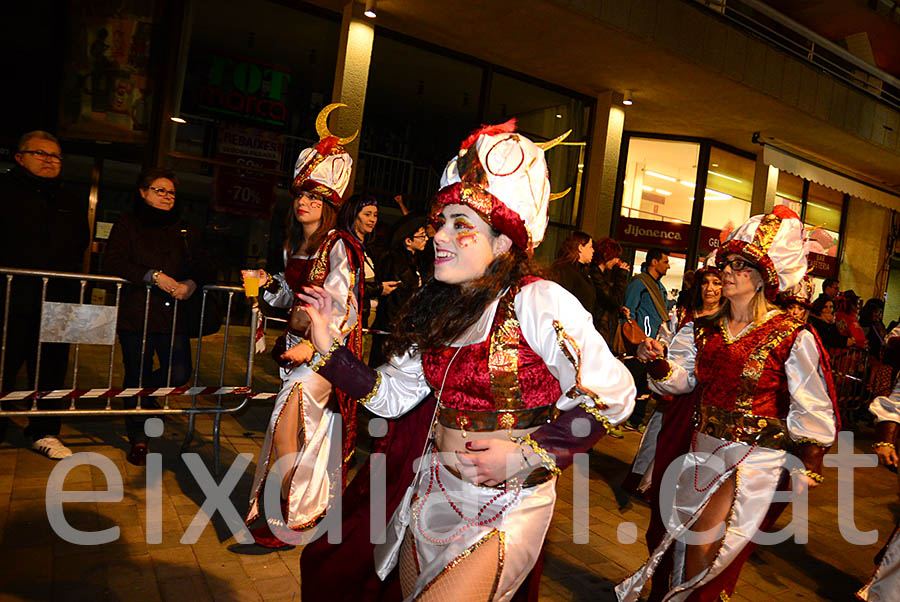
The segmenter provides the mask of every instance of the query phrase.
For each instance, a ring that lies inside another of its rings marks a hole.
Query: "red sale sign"
[[[216,211],[265,219],[271,219],[278,177],[253,170],[218,166],[215,170],[211,208]],[[279,170],[284,143],[282,135],[270,131],[238,126],[228,126],[221,129],[219,133],[216,158],[239,164],[248,168]]]

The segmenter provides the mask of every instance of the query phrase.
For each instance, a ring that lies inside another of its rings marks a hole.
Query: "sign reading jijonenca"
[[[647,247],[659,247],[683,250],[687,249],[691,225],[689,224],[621,217],[618,224],[617,240],[622,243],[639,245]]]

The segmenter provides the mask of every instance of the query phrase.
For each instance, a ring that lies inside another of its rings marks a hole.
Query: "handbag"
[[[206,336],[217,333],[221,327],[223,320],[222,304],[215,292],[206,292],[205,312],[203,306],[204,291],[199,287],[187,300],[181,302],[185,317],[185,321],[189,337],[194,338]],[[187,230],[182,227],[181,232],[184,247],[185,257],[188,263],[192,263],[192,256],[187,239]],[[203,313],[201,326],[201,313]]]
[[[629,319],[620,325],[622,339],[625,349],[627,355],[632,355],[636,352],[637,348],[648,336],[635,319]]]

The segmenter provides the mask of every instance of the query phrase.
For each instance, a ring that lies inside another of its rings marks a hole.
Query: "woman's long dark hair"
[[[344,202],[337,216],[337,227],[346,231],[355,236],[357,236],[354,226],[355,220],[364,207],[371,206],[378,207],[377,199],[370,194],[360,193],[352,196]],[[361,241],[364,247],[370,242],[374,235],[373,231],[365,236],[365,239]]]
[[[401,355],[415,346],[419,352],[433,351],[454,341],[479,319],[487,306],[507,288],[516,284],[525,276],[541,276],[544,270],[522,250],[513,247],[509,251],[495,258],[482,276],[466,287],[440,282],[432,277],[408,299],[399,314],[385,348],[386,356]]]
[[[285,240],[284,247],[290,257],[295,254],[304,246],[305,240],[302,226],[295,217],[295,202],[293,198],[288,209],[288,214],[285,220]],[[336,223],[337,212],[327,201],[323,201],[321,218],[319,226],[310,238],[309,243],[305,247],[308,254],[313,254],[321,245],[325,237],[334,227]]]
[[[554,263],[555,266],[566,263],[578,265],[580,252],[580,247],[591,241],[591,236],[582,231],[573,231],[564,241],[561,246],[557,255],[557,259]]]

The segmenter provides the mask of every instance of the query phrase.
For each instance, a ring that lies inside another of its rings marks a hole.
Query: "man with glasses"
[[[59,177],[62,166],[61,150],[56,137],[44,131],[32,131],[21,136],[14,157],[16,164],[8,173],[0,175],[0,266],[15,268],[72,272],[82,272],[82,260],[89,241],[87,203],[79,202],[61,186]],[[27,388],[34,388],[42,293],[41,279],[32,277],[16,277],[13,282],[9,308],[2,390],[11,391],[24,388],[16,383],[16,376],[24,363],[27,369]],[[61,422],[59,417],[36,417],[29,420],[25,433],[33,440],[33,450],[55,460],[67,458],[72,452],[58,440]],[[41,347],[38,390],[63,389],[68,362],[69,345],[45,342]],[[77,282],[62,282],[57,279],[49,281],[46,300],[51,301],[77,301]],[[59,409],[63,401],[42,399],[38,403],[38,409]],[[6,278],[0,284],[0,300],[6,297]],[[7,421],[0,418],[0,440],[5,432]]]

